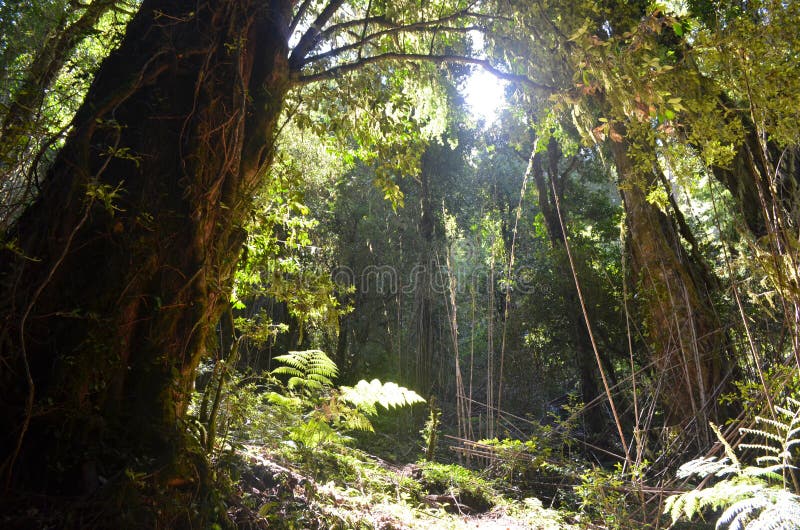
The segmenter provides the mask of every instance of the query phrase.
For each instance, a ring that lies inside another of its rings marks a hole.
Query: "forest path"
[[[246,452],[239,453],[243,457],[238,499],[249,501],[234,503],[228,515],[242,528],[295,528],[299,526],[285,526],[288,521],[303,524],[305,528],[326,528],[334,521],[346,527],[391,530],[556,530],[572,528],[556,510],[545,508],[537,498],[514,500],[497,495],[494,507],[483,513],[470,513],[471,507],[459,503],[455,496],[427,494],[421,497],[404,494],[398,486],[407,476],[402,469],[384,464],[380,480],[364,481],[366,474],[354,482],[337,484],[334,480],[317,481],[287,462],[278,462],[262,448],[250,446]],[[376,470],[364,468],[360,473],[374,474]]]

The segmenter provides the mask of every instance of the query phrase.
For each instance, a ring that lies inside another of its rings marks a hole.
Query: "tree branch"
[[[288,34],[290,35],[294,32],[301,21],[305,15],[312,1],[313,0],[305,0],[298,9],[291,22],[289,28]]]
[[[356,42],[318,54],[308,57],[304,61],[304,65],[306,65],[336,56],[348,51],[362,48],[364,44],[381,37],[388,36],[407,31],[408,26],[394,28],[390,30],[380,31],[366,36]],[[466,33],[470,31],[483,31],[483,28],[476,26],[457,27],[447,26],[437,26],[433,27],[414,29],[416,33],[436,32],[451,33]]]
[[[320,39],[322,32],[322,28],[343,4],[345,0],[331,0],[322,11],[301,38],[297,45],[292,52],[289,59],[289,65],[292,70],[298,70],[302,67],[304,59],[309,52],[316,46]]]
[[[425,27],[429,27],[444,23],[462,19],[470,19],[494,21],[496,20],[511,21],[508,17],[486,14],[465,10],[461,10],[442,17],[431,20],[402,25],[389,19],[382,15],[378,15],[362,19],[345,21],[340,23],[331,25],[321,33],[321,37],[326,39],[342,31],[345,31],[353,27],[358,27],[364,24],[374,24],[392,29],[404,29],[411,30]]]
[[[340,65],[321,72],[303,75],[296,74],[293,80],[295,84],[302,85],[336,78],[345,74],[356,71],[369,65],[386,62],[427,62],[437,64],[464,64],[478,66],[500,79],[514,83],[519,83],[535,89],[551,93],[556,92],[555,88],[532,80],[526,76],[504,72],[492,65],[488,60],[456,55],[436,55],[390,52],[361,59],[353,62]]]
[[[320,39],[329,39],[337,33],[356,27],[361,26],[366,29],[369,24],[373,23],[381,27],[389,28],[366,35],[364,31],[357,41],[302,59],[302,66],[332,57],[353,49],[360,48],[367,43],[382,37],[395,35],[405,32],[435,32],[466,33],[470,31],[480,31],[485,32],[486,28],[477,25],[456,27],[444,25],[446,24],[465,19],[478,19],[495,20],[502,17],[487,15],[466,10],[462,10],[432,20],[422,21],[402,25],[394,22],[382,16],[368,17],[358,20],[351,20],[338,24],[332,25],[320,34]]]
[[[359,44],[358,59],[361,59],[362,55],[363,46],[365,42],[365,37],[367,32],[368,26],[368,22],[365,21],[362,30],[361,35],[359,39]],[[369,17],[372,5],[372,0],[369,0],[366,11],[365,15],[365,19]]]

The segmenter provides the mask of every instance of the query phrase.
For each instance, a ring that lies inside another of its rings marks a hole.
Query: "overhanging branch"
[[[379,38],[397,34],[402,32],[411,31],[417,34],[427,33],[432,32],[450,34],[461,33],[467,33],[471,31],[482,31],[485,29],[477,26],[456,27],[446,26],[431,26],[433,27],[415,28],[409,30],[408,27],[400,27],[389,30],[380,31],[363,37],[359,41],[326,51],[309,57],[304,60],[304,64],[308,65],[316,62],[338,56],[348,51],[360,49],[366,44]]]
[[[331,0],[317,17],[308,29],[302,36],[290,55],[289,61],[290,67],[294,70],[299,70],[306,56],[319,42],[322,31],[322,29],[344,3],[344,0]]]
[[[311,3],[311,0],[304,0],[300,7],[299,7],[290,24],[289,31],[289,36],[294,32],[305,15]]]
[[[411,30],[443,24],[461,20],[483,20],[490,21],[501,20],[508,21],[508,17],[478,13],[466,10],[461,10],[429,20],[424,20],[405,24],[396,22],[382,15],[378,15],[354,20],[348,20],[337,24],[333,24],[324,30],[320,36],[323,40],[329,38],[337,34],[355,27],[361,26],[365,23],[396,30]]]
[[[524,85],[534,89],[551,93],[556,92],[555,88],[532,80],[526,76],[505,72],[492,65],[488,60],[465,56],[455,55],[433,55],[390,52],[360,59],[356,61],[336,66],[321,72],[303,75],[295,75],[294,80],[295,84],[301,85],[333,79],[358,70],[372,64],[388,62],[425,62],[437,64],[461,64],[478,66],[499,79]]]

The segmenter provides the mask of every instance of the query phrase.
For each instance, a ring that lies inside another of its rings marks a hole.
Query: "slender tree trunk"
[[[25,156],[30,156],[35,144],[33,140],[38,134],[36,122],[40,121],[40,112],[47,92],[78,44],[90,33],[100,18],[116,4],[118,0],[95,0],[86,6],[79,18],[69,25],[68,20],[72,6],[66,6],[56,27],[47,33],[41,47],[37,49],[34,57],[24,76],[1,115],[0,124],[0,199],[0,230],[6,229],[29,199],[34,183],[26,182],[31,164],[24,162]]]
[[[545,172],[541,154],[536,154],[533,163],[533,177],[538,193],[538,204],[543,216],[559,274],[563,278],[571,278],[572,274],[566,253],[564,236],[555,206],[554,188],[560,193],[559,198],[563,204],[563,181],[566,176],[560,174],[558,166],[561,158],[561,151],[556,140],[551,138],[547,148],[547,175]],[[581,400],[587,404],[593,401],[600,393],[596,375],[598,366],[574,284],[569,280],[565,290],[566,315],[573,330],[575,357],[580,382]],[[601,433],[606,426],[605,417],[594,409],[584,415],[588,430],[593,433]],[[547,184],[548,177],[553,182],[553,186]]]
[[[104,62],[74,122],[74,129],[46,178],[43,194],[20,218],[8,238],[19,251],[0,253],[0,359],[0,428],[3,473],[15,487],[50,492],[75,492],[75,475],[90,467],[108,479],[138,462],[162,484],[179,472],[184,442],[180,419],[185,413],[195,371],[228,300],[232,275],[245,234],[242,228],[251,198],[270,161],[270,145],[288,82],[287,47],[290,1],[222,0],[198,3],[193,0],[146,0],[130,24],[123,45]]]

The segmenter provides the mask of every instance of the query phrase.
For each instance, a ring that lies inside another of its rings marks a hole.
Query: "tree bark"
[[[699,430],[705,429],[706,420],[717,418],[716,400],[724,386],[724,377],[729,364],[727,337],[712,305],[711,294],[713,289],[684,248],[672,220],[646,198],[649,190],[658,185],[657,169],[653,158],[651,167],[643,168],[630,157],[635,140],[626,135],[624,128],[617,124],[620,141],[611,142],[611,152],[617,169],[629,236],[632,276],[637,285],[646,319],[647,334],[654,357],[656,385],[660,385],[660,398],[667,410],[667,425],[684,425],[694,417],[699,421]]]
[[[72,132],[47,175],[41,197],[25,211],[12,230],[0,258],[0,371],[0,434],[4,474],[16,488],[55,493],[74,492],[76,476],[88,465],[108,479],[137,462],[163,484],[178,470],[185,442],[181,424],[191,392],[195,368],[213,337],[213,329],[227,303],[252,195],[270,162],[272,137],[289,83],[288,46],[291,0],[226,0],[146,0],[130,24],[123,45],[103,63],[75,120]]]

